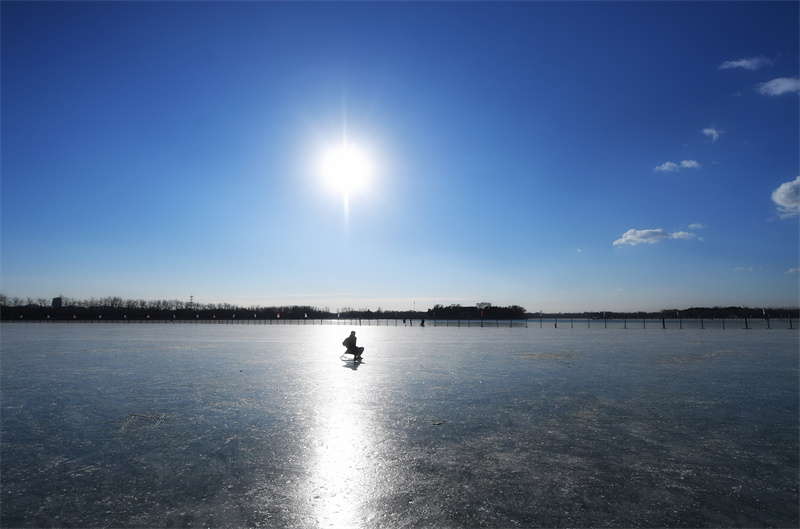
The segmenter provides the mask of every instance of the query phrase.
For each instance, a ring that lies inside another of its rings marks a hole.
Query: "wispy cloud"
[[[757,91],[763,95],[774,96],[790,93],[800,93],[800,78],[778,78],[767,82],[757,85]]]
[[[787,274],[791,274],[800,273],[800,268],[790,268],[784,273]]]
[[[772,200],[777,205],[781,218],[788,218],[800,215],[800,175],[795,180],[783,183],[776,189],[772,193]]]
[[[752,272],[754,271],[752,267],[740,267],[742,266],[734,268],[734,271],[739,272]]]
[[[702,132],[703,134],[711,137],[714,143],[724,131],[718,129],[712,126],[712,127],[703,128]]]
[[[701,223],[694,223],[687,226],[691,229],[703,229],[707,228],[707,226]]]
[[[766,66],[770,65],[774,62],[772,60],[762,56],[749,58],[724,62],[717,68],[722,69],[733,69],[740,68],[754,71]]]
[[[681,231],[670,233],[660,228],[658,229],[647,229],[643,230],[631,229],[624,233],[620,239],[614,241],[613,245],[622,245],[627,244],[633,246],[644,243],[649,244],[653,244],[661,242],[665,240],[674,239],[691,239],[697,236],[692,233]]]
[[[653,172],[676,172],[683,168],[700,168],[701,164],[695,160],[684,160],[679,163],[681,164],[669,161],[662,164],[654,168]]]

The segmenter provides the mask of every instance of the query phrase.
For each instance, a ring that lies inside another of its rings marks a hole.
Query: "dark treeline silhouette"
[[[800,308],[696,307],[685,309],[666,309],[656,312],[632,312],[602,311],[574,313],[530,313],[518,305],[504,307],[494,306],[490,303],[479,303],[474,306],[462,306],[457,304],[446,306],[438,304],[432,308],[420,311],[372,310],[346,307],[335,310],[300,305],[264,307],[252,305],[247,307],[238,306],[228,303],[206,304],[176,300],[135,300],[116,297],[92,298],[81,300],[61,296],[52,299],[8,297],[0,293],[0,317],[4,320],[87,320],[104,319],[111,320],[134,319],[174,320],[215,319],[390,319],[423,318],[435,320],[497,320],[549,318],[604,319],[721,319],[800,318]]]
[[[572,318],[601,320],[602,319],[680,319],[695,320],[742,319],[746,318],[751,319],[768,318],[773,319],[790,318],[797,319],[800,315],[800,308],[770,308],[762,307],[758,308],[727,306],[729,307],[721,307],[694,307],[686,309],[664,309],[653,312],[634,311],[628,312],[608,311],[573,313],[545,313],[540,316],[547,318]],[[538,318],[541,314],[535,314],[528,317]]]
[[[154,319],[158,320],[175,319],[183,320],[196,319],[232,319],[236,318],[267,319],[316,319],[337,317],[336,313],[310,306],[283,306],[263,307],[254,305],[243,307],[227,303],[200,303],[177,300],[128,300],[118,297],[92,298],[81,300],[60,296],[50,301],[41,298],[35,299],[10,298],[0,293],[0,317],[4,320],[29,319],[75,319],[79,320],[98,319],[120,320],[125,319]]]
[[[493,306],[489,303],[479,303],[475,306],[462,306],[458,304],[447,306],[437,304],[426,312],[428,318],[437,319],[459,320],[498,319],[522,319],[526,318],[526,311],[523,307],[516,305],[505,307],[501,307]]]

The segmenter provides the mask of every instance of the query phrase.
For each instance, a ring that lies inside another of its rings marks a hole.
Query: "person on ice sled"
[[[345,339],[341,344],[346,347],[345,354],[354,354],[354,360],[361,360],[361,356],[364,350],[364,347],[357,347],[356,342],[357,342],[356,333],[355,331],[351,331],[350,336]]]

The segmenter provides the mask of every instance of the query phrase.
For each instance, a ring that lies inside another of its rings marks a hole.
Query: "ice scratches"
[[[166,413],[163,413],[157,416],[153,415],[132,414],[128,415],[128,418],[119,431],[123,432],[130,427],[138,427],[142,426],[142,422],[145,422],[149,424],[153,421],[152,426],[157,427],[165,420],[170,420],[166,417]]]
[[[701,352],[689,355],[683,354],[678,354],[674,356],[667,356],[659,357],[657,361],[666,364],[676,364],[695,363],[719,357],[727,357],[731,355],[738,355],[745,354],[741,351],[727,350],[723,350],[719,351],[713,351]]]
[[[568,364],[578,356],[574,353],[544,352],[529,352],[527,353],[519,353],[518,356],[540,361],[561,364]]]
[[[231,399],[218,398],[208,405],[209,408],[217,411],[228,410],[244,410],[253,408],[254,404],[250,399],[245,398]],[[217,397],[213,393],[210,397]]]
[[[239,437],[235,435],[228,438],[219,446],[208,452],[207,456],[215,456],[219,455],[223,457],[228,461],[238,461],[238,445]]]

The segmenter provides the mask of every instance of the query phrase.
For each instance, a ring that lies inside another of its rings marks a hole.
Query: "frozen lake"
[[[772,330],[631,328],[539,327],[429,327],[65,324],[1,324],[0,352],[2,527],[62,526],[79,527],[480,527],[798,527],[798,511],[798,332],[774,321]],[[340,361],[341,342],[353,328],[366,351],[361,365]]]

